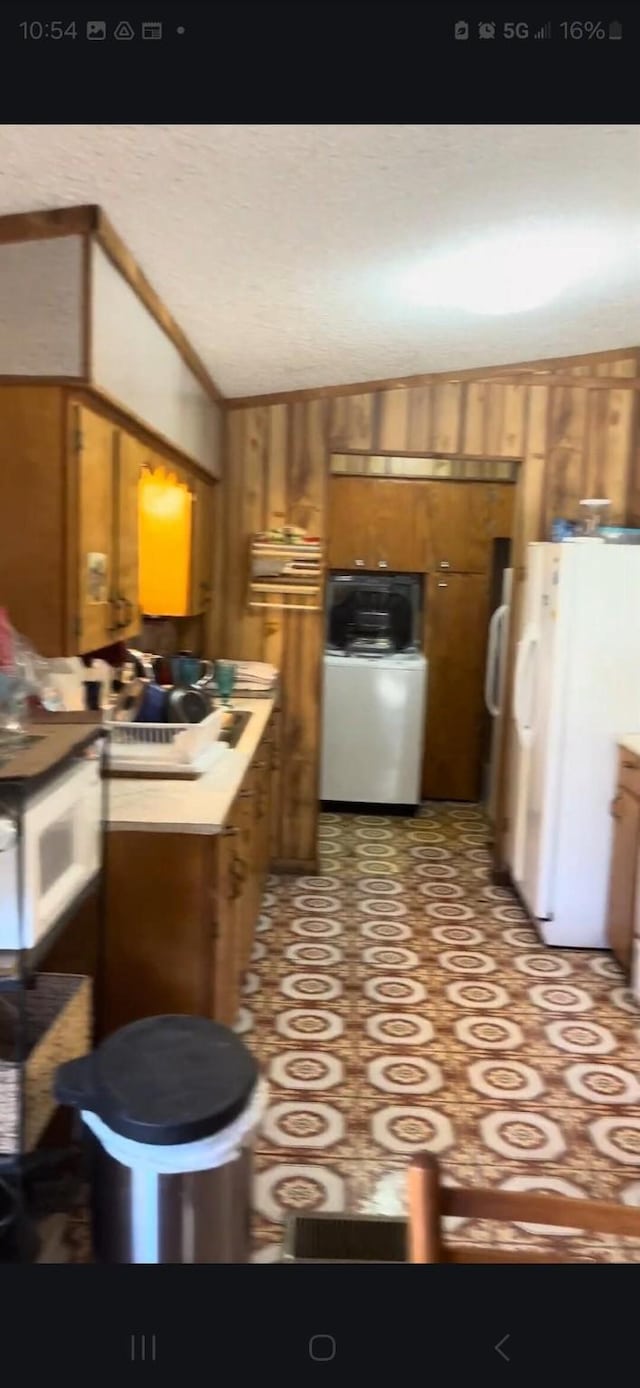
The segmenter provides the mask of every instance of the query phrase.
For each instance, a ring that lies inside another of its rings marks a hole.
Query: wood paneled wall
[[[248,536],[267,525],[291,521],[324,538],[329,455],[445,455],[476,460],[475,475],[483,477],[482,460],[520,460],[516,510],[515,565],[523,566],[527,541],[546,537],[553,516],[577,517],[580,497],[597,494],[611,497],[611,521],[640,520],[640,460],[637,437],[638,353],[626,352],[519,368],[464,374],[464,379],[439,379],[385,389],[380,383],[343,394],[323,390],[271,401],[228,403],[224,480],[225,594],[224,646],[231,656],[270,660],[282,670],[283,711],[282,760],[279,813],[281,861],[311,865],[315,859],[319,741],[319,712],[323,614],[251,613],[246,604]]]
[[[323,644],[323,613],[251,611],[246,604],[249,535],[265,527],[281,525],[285,520],[324,538],[325,529],[327,454],[327,405],[323,400],[230,412],[227,418],[227,442],[223,491],[225,504],[224,551],[225,654],[243,659],[267,660],[280,669],[282,681],[282,726],[280,768],[276,788],[278,859],[282,865],[308,867],[315,863],[320,730],[319,723],[321,656]]]

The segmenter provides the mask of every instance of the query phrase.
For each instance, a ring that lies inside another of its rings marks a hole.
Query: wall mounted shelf
[[[295,542],[272,540],[254,536],[250,542],[248,600],[248,607],[280,611],[320,611],[322,604],[320,600],[324,581],[324,548],[321,542],[301,539]],[[289,602],[292,597],[309,601]],[[266,600],[262,597],[266,594],[272,595]]]

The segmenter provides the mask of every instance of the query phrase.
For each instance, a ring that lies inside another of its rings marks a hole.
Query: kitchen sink
[[[219,740],[226,743],[232,748],[236,747],[249,722],[253,715],[251,711],[247,710],[238,710],[232,709],[233,718],[233,722],[222,730],[219,735]]]

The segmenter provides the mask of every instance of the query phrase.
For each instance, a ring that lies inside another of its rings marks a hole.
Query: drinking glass
[[[237,668],[235,663],[228,660],[219,660],[215,662],[214,671],[215,681],[218,693],[224,706],[228,708],[231,707],[231,695],[234,688]]]

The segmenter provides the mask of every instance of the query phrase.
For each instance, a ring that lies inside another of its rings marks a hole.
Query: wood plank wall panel
[[[409,411],[412,392],[404,389],[379,392],[377,403],[377,425],[375,447],[387,452],[400,451],[409,451]]]
[[[424,450],[432,436],[433,394],[431,387],[427,386],[413,387],[409,392],[407,446],[408,451],[419,452]]]
[[[544,530],[546,534],[554,517],[568,516],[573,517],[579,515],[579,500],[583,495],[583,466],[586,443],[587,404],[588,392],[578,387],[551,387],[549,405],[545,491]]]
[[[629,483],[631,432],[635,400],[634,393],[627,390],[588,391],[586,442],[583,477],[583,496],[608,497],[612,503],[605,518],[613,523],[623,523],[626,514]]]
[[[526,427],[524,445],[524,460],[517,489],[514,531],[514,567],[523,567],[526,559],[526,547],[529,542],[542,538],[544,531],[544,501],[546,466],[546,451],[549,396],[549,389],[545,386],[534,386],[529,389]]]
[[[374,417],[376,402],[376,394],[371,392],[366,394],[337,397],[330,399],[329,434],[330,446],[337,451],[347,447],[368,452],[374,448]]]
[[[597,492],[612,497],[612,521],[640,522],[640,449],[638,445],[638,391],[628,387],[640,373],[636,355],[551,363],[526,372],[526,382],[487,377],[392,388],[240,408],[228,411],[225,483],[225,643],[227,653],[271,661],[283,671],[282,752],[279,853],[288,863],[311,863],[315,856],[316,796],[319,750],[319,709],[323,614],[250,614],[246,605],[247,544],[252,529],[289,520],[324,535],[328,469],[347,475],[417,476],[428,458],[436,476],[495,477],[502,458],[505,481],[512,475],[509,458],[523,458],[517,492],[514,558],[523,578],[527,541],[544,538],[553,515],[577,517],[580,497]],[[620,388],[595,386],[595,380],[621,380]]]
[[[457,453],[460,449],[462,410],[462,385],[456,382],[448,382],[434,386],[433,407],[433,423],[432,446],[434,453]]]
[[[267,660],[282,671],[281,746],[280,769],[274,784],[277,856],[281,863],[311,867],[315,860],[320,727],[318,718],[323,630],[321,613],[251,610],[247,604],[247,570],[250,535],[266,526],[278,526],[288,521],[323,537],[325,524],[328,401],[321,400],[285,405],[261,406],[227,414],[227,456],[225,472],[226,538],[224,653],[243,659]]]

